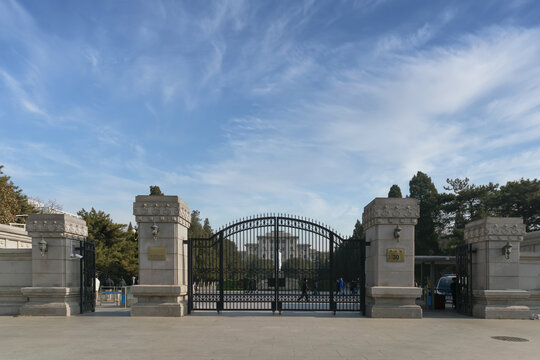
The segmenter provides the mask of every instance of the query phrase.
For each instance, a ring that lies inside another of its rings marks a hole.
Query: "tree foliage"
[[[193,247],[194,264],[193,269],[193,278],[196,283],[218,281],[219,277],[219,273],[217,265],[219,260],[219,247],[215,242],[218,240],[214,238],[209,240],[197,240],[197,246]],[[204,226],[201,222],[200,211],[194,209],[191,214],[191,223],[188,229],[188,239],[208,239],[214,234],[207,218],[204,221]]]
[[[416,254],[427,255],[451,253],[453,248],[464,241],[464,228],[467,223],[490,216],[509,217],[522,217],[528,231],[540,230],[540,181],[536,179],[522,179],[518,181],[510,181],[502,186],[492,183],[481,185],[472,184],[468,178],[446,179],[447,184],[444,188],[445,192],[438,193],[430,178],[422,172],[418,172],[412,179],[410,183],[410,196],[418,199],[420,204],[420,216],[415,231]],[[444,248],[438,250],[435,244],[445,244]]]
[[[540,230],[540,181],[536,179],[531,180],[522,178],[520,181],[509,181],[506,185],[501,186],[500,190],[496,196],[495,212],[502,216],[523,217],[527,230],[530,231]]]
[[[430,177],[419,170],[409,183],[409,187],[410,197],[419,200],[420,214],[417,225],[415,227],[415,254],[426,255],[436,255],[439,251],[438,240],[438,236],[436,231],[437,219],[439,209],[438,202],[438,192]]]
[[[388,198],[401,198],[403,197],[402,194],[400,187],[396,184],[395,184],[391,186],[391,187],[388,194]]]
[[[361,250],[362,243],[365,239],[365,234],[363,226],[359,220],[357,220],[352,237],[339,246],[335,251],[334,257],[335,271],[335,276],[338,278],[342,277],[346,281],[352,281],[358,279],[362,271],[361,267],[362,261],[361,257],[362,253],[362,248]]]
[[[282,270],[286,278],[294,278],[298,279],[309,278],[309,279],[314,278],[317,274],[317,269],[314,263],[310,260],[299,257],[291,258],[285,260],[282,264]]]
[[[102,211],[97,211],[93,208],[89,211],[82,209],[77,213],[81,218],[85,220],[88,228],[88,239],[95,244],[96,252],[96,269],[101,280],[111,277],[117,284],[121,277],[127,280],[134,276],[138,276],[138,241],[137,230],[133,228],[128,231],[124,231],[125,225],[114,223],[108,214]]]
[[[17,222],[22,223],[26,222],[24,218],[17,218],[17,216],[15,215],[35,213],[34,207],[28,203],[28,199],[26,195],[23,194],[21,189],[13,183],[10,176],[4,175],[3,170],[2,172],[3,165],[0,165],[0,223],[5,224]]]
[[[160,187],[156,185],[157,186],[150,186],[150,194],[148,195],[153,195],[164,196],[164,195],[160,189]]]

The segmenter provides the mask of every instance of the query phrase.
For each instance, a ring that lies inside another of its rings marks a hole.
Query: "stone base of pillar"
[[[529,296],[529,292],[524,290],[473,290],[473,316],[478,318],[491,319],[529,319],[531,315],[531,311],[529,307],[521,304],[523,304]]]
[[[19,315],[20,309],[26,302],[27,298],[23,296],[20,287],[0,287],[0,315]]]
[[[132,292],[137,298],[138,302],[131,307],[131,316],[167,317],[181,317],[187,315],[187,287],[183,285],[137,285],[132,287]]]
[[[416,298],[421,295],[421,289],[414,287],[395,287],[378,286],[366,288],[366,316],[374,318],[422,318],[422,308],[415,304]]]
[[[20,308],[20,315],[33,316],[68,316],[80,314],[80,295],[79,288],[51,287],[27,287],[21,289],[22,294],[30,300]]]

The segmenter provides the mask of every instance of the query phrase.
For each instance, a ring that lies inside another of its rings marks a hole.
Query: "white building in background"
[[[318,253],[320,252],[311,248],[311,244],[299,243],[299,237],[283,231],[278,231],[278,251],[281,255],[281,261],[283,262],[291,258],[301,258],[314,261]],[[266,235],[257,236],[257,243],[253,243],[245,244],[246,250],[246,254],[249,256],[256,256],[262,259],[274,259],[275,249],[275,232],[273,231],[264,234]]]

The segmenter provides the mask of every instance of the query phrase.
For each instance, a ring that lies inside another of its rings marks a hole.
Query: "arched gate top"
[[[302,230],[313,233],[328,239],[333,239],[334,242],[338,244],[348,239],[347,238],[339,234],[334,230],[317,221],[303,217],[293,215],[279,214],[265,214],[261,215],[256,215],[240,219],[235,222],[226,225],[220,228],[212,237],[217,237],[221,235],[225,238],[235,234],[253,229],[272,226],[276,226]]]

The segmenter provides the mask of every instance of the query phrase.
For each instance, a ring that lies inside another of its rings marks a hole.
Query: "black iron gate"
[[[317,311],[365,311],[365,241],[358,239],[346,239],[319,223],[300,217],[277,215],[266,215],[243,219],[220,230],[210,238],[189,239],[189,290],[189,310],[208,310],[221,311],[225,310]]]
[[[460,313],[472,316],[472,255],[474,251],[471,244],[457,245],[456,252],[457,278],[456,290],[456,310]]]
[[[93,243],[88,241],[80,241],[80,245],[78,249],[82,257],[80,259],[80,313],[93,312],[95,311],[96,304],[95,273],[95,248]]]

